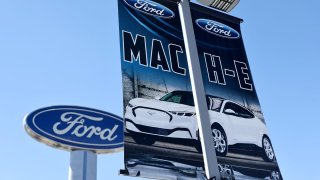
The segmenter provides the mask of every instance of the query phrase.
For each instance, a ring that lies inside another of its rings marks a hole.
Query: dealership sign
[[[76,106],[52,106],[39,109],[27,115],[24,121],[24,126],[29,135],[38,140],[50,146],[67,150],[90,150],[99,153],[115,152],[123,149],[123,119],[117,116],[106,112],[94,109]]]

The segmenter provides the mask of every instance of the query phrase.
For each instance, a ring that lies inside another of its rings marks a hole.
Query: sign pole
[[[218,169],[218,165],[216,156],[215,149],[212,137],[211,126],[209,117],[204,88],[200,65],[196,43],[190,9],[189,0],[181,0],[178,5],[185,47],[190,77],[196,112],[199,129],[199,134],[200,136],[203,155],[205,168],[205,172],[208,179],[213,179],[220,180],[220,174]]]
[[[74,151],[70,151],[70,162],[68,180],[96,180],[97,178],[97,154],[93,152],[89,151],[78,150]]]

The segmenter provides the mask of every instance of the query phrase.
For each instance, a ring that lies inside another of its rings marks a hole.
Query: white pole
[[[70,160],[69,173],[68,180],[96,180],[97,178],[97,154],[93,152],[89,151],[84,151],[80,150],[78,151],[74,151],[70,152]]]
[[[192,89],[194,99],[197,118],[199,129],[199,133],[201,141],[205,168],[205,172],[208,179],[213,179],[220,180],[220,174],[218,169],[218,165],[212,136],[211,127],[208,111],[205,94],[198,54],[194,32],[189,3],[189,0],[180,0],[182,1],[178,4],[181,23],[182,28],[187,59]]]

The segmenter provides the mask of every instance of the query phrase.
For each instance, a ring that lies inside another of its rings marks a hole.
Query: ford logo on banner
[[[156,16],[163,18],[172,18],[175,16],[173,12],[168,8],[158,3],[154,2],[150,0],[123,0],[127,5],[136,10],[140,11],[149,15]]]
[[[240,38],[240,33],[235,30],[232,28],[226,25],[212,20],[206,19],[197,19],[196,22],[197,25],[202,29],[208,32],[221,37],[232,39],[236,39]]]
[[[28,134],[40,141],[46,144],[57,148],[61,148],[67,150],[90,150],[99,153],[103,153],[116,152],[122,150],[123,146],[123,119],[113,114],[94,109],[75,106],[53,106],[36,110],[28,115],[24,120],[24,126]]]

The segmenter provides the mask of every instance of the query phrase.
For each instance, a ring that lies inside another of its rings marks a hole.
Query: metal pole
[[[201,71],[198,54],[194,32],[189,3],[189,0],[182,0],[178,5],[181,23],[182,28],[187,59],[190,77],[196,112],[199,129],[199,133],[201,142],[205,168],[205,172],[208,179],[213,179],[220,180],[220,174],[218,169],[218,165],[213,140],[210,121],[207,106],[206,99]]]
[[[68,180],[96,180],[97,178],[97,154],[93,152],[89,151],[82,151],[78,150],[80,151],[74,151],[70,152],[70,160],[69,173]]]

